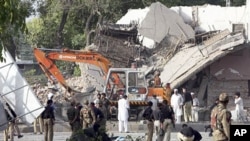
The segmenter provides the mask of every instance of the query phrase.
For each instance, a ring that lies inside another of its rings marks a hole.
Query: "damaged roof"
[[[197,73],[212,63],[226,55],[230,53],[238,50],[242,48],[242,46],[238,46],[244,43],[245,39],[242,33],[232,34],[234,35],[228,34],[226,33],[230,32],[228,30],[224,30],[208,40],[203,44],[188,48],[184,48],[177,53],[168,61],[164,67],[160,77],[161,77],[163,84],[170,83],[172,88],[176,88],[180,86]]]

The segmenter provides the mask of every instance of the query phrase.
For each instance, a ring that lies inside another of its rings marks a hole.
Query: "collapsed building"
[[[130,9],[127,14],[114,24],[104,24],[102,29],[99,33],[95,44],[100,52],[110,59],[115,64],[122,61],[122,65],[114,65],[117,67],[125,67],[129,66],[129,62],[137,60],[135,59],[143,60],[141,65],[148,68],[162,71],[160,76],[164,86],[167,83],[171,83],[172,88],[179,88],[185,86],[191,91],[197,93],[202,106],[211,105],[215,98],[222,92],[228,93],[231,97],[229,105],[232,109],[234,105],[232,95],[237,91],[241,92],[246,108],[250,106],[248,102],[250,91],[250,83],[248,62],[249,56],[249,38],[250,5],[248,0],[246,5],[239,7],[224,7],[212,5],[208,5],[187,7],[176,7],[168,8],[158,2],[144,9]],[[125,23],[128,26],[125,28]]]

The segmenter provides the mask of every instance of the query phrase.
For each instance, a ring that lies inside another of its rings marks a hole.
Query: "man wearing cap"
[[[229,96],[225,93],[221,93],[219,97],[219,102],[217,106],[212,110],[211,117],[212,119],[212,115],[216,115],[216,126],[213,126],[213,137],[214,141],[229,141],[230,139],[230,131],[231,117],[231,113],[228,109],[227,111],[227,107],[229,100]]]
[[[181,94],[178,93],[178,89],[174,89],[174,93],[171,97],[171,105],[175,114],[176,123],[181,123],[182,109],[183,102],[183,98],[182,98]]]

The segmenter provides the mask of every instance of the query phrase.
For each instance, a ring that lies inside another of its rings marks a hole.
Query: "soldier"
[[[221,93],[219,97],[219,104],[212,110],[211,117],[211,126],[213,130],[213,135],[214,141],[229,141],[230,139],[230,132],[231,116],[231,112],[226,109],[227,105],[229,101],[229,98],[227,94],[225,93]]]
[[[89,106],[89,102],[90,101],[86,100],[85,99],[84,104],[80,112],[80,118],[82,122],[82,128],[85,129],[92,126],[96,121],[95,115],[93,111]]]

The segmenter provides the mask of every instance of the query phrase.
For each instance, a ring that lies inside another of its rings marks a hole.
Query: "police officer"
[[[44,141],[53,141],[53,135],[54,137],[53,128],[55,121],[54,108],[52,106],[53,102],[52,100],[48,100],[47,102],[47,106],[46,106],[44,111],[42,113],[42,118],[44,122]]]
[[[106,109],[106,113],[103,113],[107,115],[107,118],[110,117],[109,108],[110,110],[110,101],[107,99],[106,94],[107,93],[102,93],[101,95],[101,99],[100,103],[102,103],[102,104]]]
[[[147,121],[147,125],[148,131],[147,136],[148,134],[147,138],[147,141],[152,141],[153,135],[154,125],[154,121],[153,123],[154,119],[152,107],[153,103],[150,101],[148,102],[148,106],[145,110],[143,114],[143,116]]]
[[[75,101],[72,101],[70,105],[72,106],[67,110],[67,116],[72,132],[73,130],[73,126],[72,122],[74,119],[76,113],[75,106],[76,105]]]
[[[174,126],[175,128],[175,122],[174,124],[175,118],[174,113],[172,108],[168,103],[166,100],[164,100],[162,106],[160,108],[160,129],[161,127],[160,131],[163,130],[163,136],[160,132],[157,138],[157,141],[170,141],[171,137],[171,131]]]
[[[93,122],[98,124],[102,127],[103,127],[105,122],[104,115],[101,110],[96,107],[94,102],[91,102],[90,107],[94,113],[95,117],[96,120]]]
[[[82,122],[82,128],[85,129],[92,126],[96,120],[95,115],[93,111],[89,106],[89,102],[90,101],[86,100],[85,99],[84,104],[80,112],[80,118]]]
[[[229,103],[229,98],[227,94],[225,93],[221,93],[219,97],[219,102],[217,106],[213,109],[211,115],[211,119],[215,118],[214,117],[213,115],[217,115],[215,116],[216,120],[215,119],[216,123],[214,124],[215,126],[210,125],[213,127],[213,135],[214,141],[228,141],[230,140],[230,136],[231,112],[226,109],[227,107],[228,101]]]
[[[100,102],[95,104],[96,105],[96,109],[97,108],[102,112],[104,117],[101,122],[100,124],[101,128],[107,129],[106,128],[107,114],[107,110],[105,106],[103,105],[102,101],[98,101]]]

